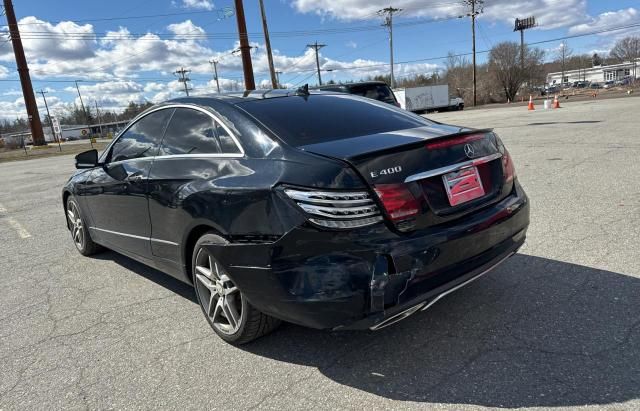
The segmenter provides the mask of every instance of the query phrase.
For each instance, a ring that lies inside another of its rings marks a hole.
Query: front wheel
[[[225,240],[215,234],[205,234],[197,242],[194,248],[192,264],[193,281],[200,306],[208,322],[218,336],[230,343],[238,345],[247,343],[272,331],[279,326],[280,320],[262,313],[252,306],[235,284],[221,265],[204,246],[208,244],[226,244]]]

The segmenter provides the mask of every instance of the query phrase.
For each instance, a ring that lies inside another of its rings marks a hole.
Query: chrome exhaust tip
[[[408,317],[423,308],[427,303],[423,302],[411,307],[410,308],[392,316],[385,320],[369,328],[371,329],[369,330],[376,331],[396,323]]]

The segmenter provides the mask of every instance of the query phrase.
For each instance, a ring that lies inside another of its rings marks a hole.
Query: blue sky
[[[219,75],[223,89],[242,88],[241,58],[231,53],[237,46],[236,17],[225,12],[233,9],[233,0],[116,0],[97,2],[70,0],[59,1],[15,0],[15,9],[19,22],[35,88],[48,90],[47,98],[55,114],[78,99],[72,80],[84,80],[79,84],[86,104],[97,102],[104,108],[119,110],[130,101],[160,101],[180,95],[180,86],[172,72],[181,66],[191,69],[193,94],[215,92],[209,59],[220,60]],[[388,72],[388,38],[376,10],[390,5],[390,0],[265,0],[277,69],[283,72],[281,82],[293,85],[303,82],[315,83],[315,59],[306,44],[317,41],[328,45],[321,50],[321,63],[324,70],[323,79],[348,80]],[[483,14],[478,19],[477,48],[482,51],[501,41],[518,41],[520,36],[512,31],[514,18],[535,15],[540,23],[538,28],[526,32],[526,42],[536,42],[640,22],[640,0],[486,0]],[[469,18],[455,18],[468,12],[460,0],[394,0],[391,5],[403,9],[394,19],[396,74],[402,76],[443,70],[443,57],[449,52],[468,53],[471,49]],[[0,39],[0,118],[13,118],[24,115],[24,107],[14,61],[10,44]],[[251,43],[255,46],[253,58],[257,84],[266,83],[268,76],[258,4],[258,0],[245,0],[245,10]],[[634,32],[627,30],[569,39],[568,43],[575,53],[598,51],[605,54],[617,37]],[[552,54],[560,40],[537,45]],[[487,55],[480,53],[478,57],[482,62]]]

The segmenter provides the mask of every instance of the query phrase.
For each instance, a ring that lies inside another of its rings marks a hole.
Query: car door
[[[224,178],[250,172],[239,161],[243,156],[243,151],[238,141],[229,128],[221,123],[212,113],[200,108],[178,107],[175,112],[166,130],[157,159],[154,161],[149,177],[149,210],[152,226],[151,246],[154,257],[167,261],[178,262],[182,259],[180,244],[186,228],[193,223],[192,213],[199,214],[202,208],[215,207],[217,204],[206,202],[191,202],[192,196],[208,188],[215,189],[216,181],[222,182]]]
[[[92,219],[91,234],[100,242],[119,251],[147,258],[151,258],[150,239],[151,230],[148,206],[148,174],[154,157],[157,153],[168,121],[174,109],[161,109],[150,113],[136,120],[111,146],[104,159],[104,164],[93,171],[91,191],[93,195],[87,196],[87,203]]]

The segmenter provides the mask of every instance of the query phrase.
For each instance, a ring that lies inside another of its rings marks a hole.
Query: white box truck
[[[464,101],[460,98],[450,98],[448,85],[439,85],[435,86],[426,86],[406,88],[394,89],[394,93],[401,107],[409,111],[415,112],[419,112],[453,110],[462,110],[464,107]]]

